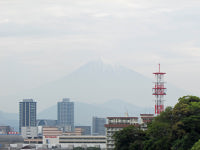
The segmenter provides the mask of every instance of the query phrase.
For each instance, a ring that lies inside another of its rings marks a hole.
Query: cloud
[[[13,74],[20,74],[16,68],[24,69],[30,73],[27,76],[33,77],[33,81],[26,80],[26,84],[20,76],[18,80],[26,85],[31,85],[36,86],[34,76],[37,76],[37,80],[42,79],[41,83],[56,79],[70,72],[84,63],[102,57],[110,61],[127,66],[146,75],[151,74],[153,65],[159,62],[166,66],[168,65],[173,67],[166,67],[168,72],[178,70],[188,75],[187,70],[194,71],[198,74],[194,67],[199,61],[200,51],[199,22],[200,11],[199,7],[200,1],[194,0],[189,1],[187,0],[178,1],[170,0],[109,0],[79,0],[71,1],[61,0],[57,1],[53,0],[37,0],[33,1],[21,0],[0,0],[0,61],[2,68],[8,67],[8,62],[12,62],[9,67]],[[176,71],[171,80],[175,81],[179,79],[180,73]],[[191,83],[196,84],[198,77],[191,78]],[[4,76],[6,81],[11,79]],[[178,84],[185,87],[180,81]],[[48,74],[48,80],[44,77]],[[187,80],[186,76],[181,80]],[[11,81],[8,85],[12,86]],[[16,83],[16,88],[19,84],[20,83]],[[0,86],[0,90],[4,88]],[[5,90],[9,91],[9,87]]]

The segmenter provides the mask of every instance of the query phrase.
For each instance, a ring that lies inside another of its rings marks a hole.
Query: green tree
[[[195,96],[184,96],[178,99],[178,103],[173,107],[167,107],[160,115],[156,116],[154,120],[148,126],[147,132],[142,131],[138,128],[134,127],[130,127],[126,128],[121,131],[117,132],[114,136],[115,142],[115,150],[158,150],[162,149],[163,150],[190,150],[196,141],[197,142],[200,138],[200,98]]]
[[[144,150],[160,150],[162,147],[162,150],[169,150],[171,146],[171,139],[170,141],[171,135],[172,117],[172,107],[168,107],[167,109],[158,116],[157,116],[151,124],[149,124],[147,132],[147,137],[145,142],[144,143]]]
[[[172,150],[189,150],[198,139],[200,139],[200,98],[199,98],[195,96],[186,96],[179,98],[179,101],[175,106],[173,110],[173,118],[172,135],[171,139],[172,141]]]
[[[200,150],[200,138],[193,146],[191,150]]]
[[[162,150],[187,150],[191,149],[192,145],[199,139],[200,139],[200,98],[199,98],[195,96],[185,96],[180,98],[179,98],[178,102],[175,106],[174,108],[170,107],[166,108],[166,110],[160,114],[160,115],[155,118],[151,125],[149,125],[147,132],[148,140],[145,141],[144,149],[149,150],[158,150],[162,148]]]
[[[145,140],[146,136],[145,132],[134,126],[130,126],[128,127],[123,129],[123,130],[116,132],[113,136],[113,137],[115,141],[115,150],[138,150],[143,149],[143,143]]]

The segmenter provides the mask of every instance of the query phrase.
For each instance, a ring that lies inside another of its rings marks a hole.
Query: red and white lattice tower
[[[154,81],[155,85],[153,88],[153,96],[154,94],[156,99],[155,102],[155,113],[156,115],[162,113],[160,112],[164,111],[164,97],[166,94],[166,89],[164,85],[165,84],[164,79],[164,75],[167,73],[161,72],[160,71],[160,63],[159,66],[159,72],[152,73],[155,74],[156,81],[155,83]]]

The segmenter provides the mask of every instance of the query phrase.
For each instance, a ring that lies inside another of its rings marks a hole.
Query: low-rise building
[[[79,136],[83,135],[83,129],[81,128],[75,128],[74,132],[64,132],[63,135],[70,136]]]
[[[49,145],[50,147],[54,145],[59,145],[63,148],[83,147],[99,147],[103,149],[107,148],[106,147],[106,136],[84,136],[82,135],[83,129],[79,128],[76,128],[75,132],[64,132],[64,133],[56,127],[43,127],[43,140],[42,138],[43,144]]]
[[[43,144],[52,144],[57,143],[55,144],[59,143],[59,136],[61,136],[63,132],[61,130],[60,131],[58,127],[43,127]]]
[[[0,126],[0,134],[10,134],[8,133],[12,131],[12,128],[9,126]]]
[[[56,149],[61,150],[59,149],[68,150],[72,150],[76,147],[80,147],[85,149],[89,147],[96,147],[102,149],[100,150],[105,150],[106,148],[106,136],[68,136],[60,135],[62,136],[43,136],[43,139],[26,139],[26,143],[22,144],[13,144],[11,145],[11,149],[15,149],[13,148],[19,149],[23,147],[30,146],[34,146],[36,150],[37,149],[42,149],[40,150],[49,149]],[[43,140],[43,143],[41,143],[41,140]]]
[[[43,142],[42,138],[38,137],[37,138],[31,139],[24,139],[24,144],[42,144]]]
[[[33,139],[37,137],[38,135],[37,127],[30,126],[28,127],[21,127],[21,134],[24,139]]]
[[[75,128],[81,128],[83,131],[82,135],[91,135],[91,126],[75,126]]]
[[[152,121],[154,118],[154,114],[140,114],[141,122],[140,127],[141,125],[141,129],[146,130],[147,128],[147,124],[151,122],[152,122]]]
[[[140,114],[141,120],[141,124],[145,123],[146,124],[150,122],[152,122],[152,121],[154,118],[154,114]]]
[[[77,147],[98,147],[102,149],[105,149],[106,147],[106,136],[60,136],[59,139],[59,144],[63,145],[61,146],[63,147],[67,146],[70,147],[68,146]]]
[[[115,132],[118,131],[122,130],[122,129],[131,125],[139,126],[138,121],[138,117],[107,117],[108,121],[108,124],[105,125],[106,129],[106,144],[107,150],[113,150],[114,148],[114,139],[112,137]]]

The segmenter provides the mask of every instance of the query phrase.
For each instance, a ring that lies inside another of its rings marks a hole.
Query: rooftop
[[[23,102],[33,102],[33,99],[23,99]]]
[[[107,119],[138,119],[138,117],[107,117]]]

